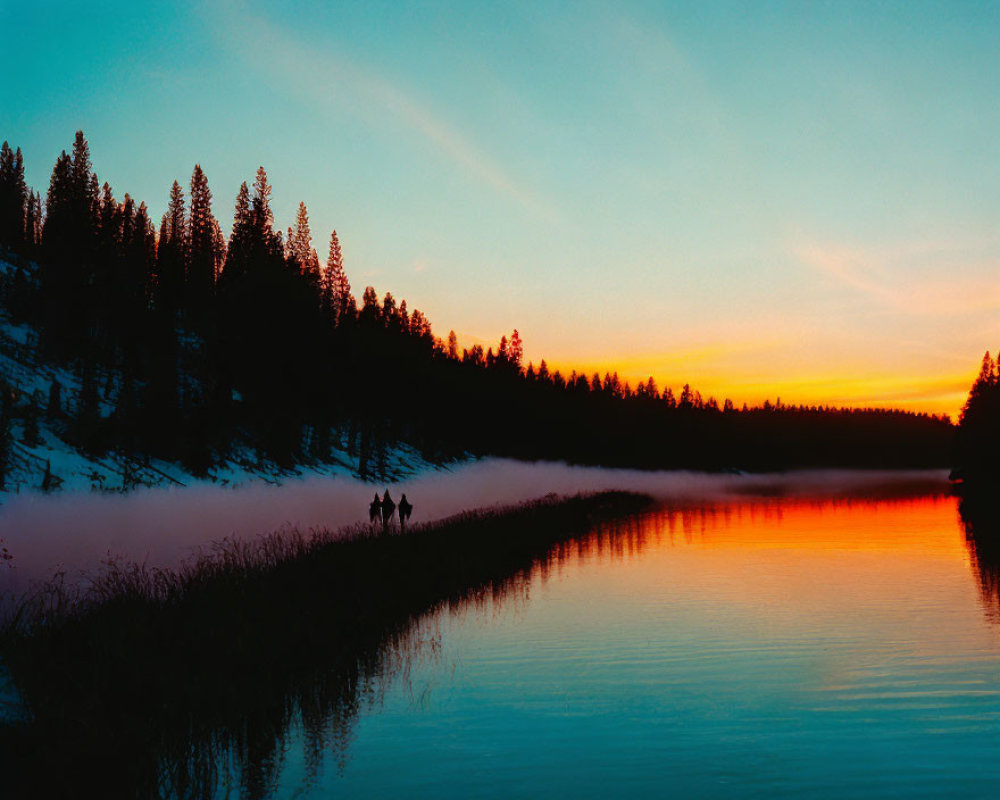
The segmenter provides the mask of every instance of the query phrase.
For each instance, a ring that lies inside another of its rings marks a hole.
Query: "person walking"
[[[390,496],[388,488],[386,490],[382,502],[382,516],[383,530],[391,523],[393,515],[396,509],[396,505]]]
[[[412,513],[413,508],[412,504],[408,501],[405,492],[401,498],[398,508],[399,512],[400,525],[401,529],[405,529],[405,524],[409,519]]]

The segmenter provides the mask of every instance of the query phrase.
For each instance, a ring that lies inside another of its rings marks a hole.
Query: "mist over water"
[[[756,496],[899,498],[945,492],[948,486],[945,471],[856,471],[828,470],[752,475],[707,474],[684,472],[650,472],[569,466],[561,463],[526,463],[501,459],[486,459],[387,485],[371,484],[348,478],[311,478],[289,481],[281,486],[251,485],[237,489],[207,486],[147,489],[127,495],[84,493],[53,495],[23,494],[7,498],[0,510],[0,538],[13,556],[12,568],[0,570],[0,588],[20,591],[62,569],[70,579],[97,568],[108,554],[157,566],[175,566],[199,547],[229,536],[252,537],[282,528],[333,529],[364,522],[374,492],[388,489],[397,503],[404,491],[414,507],[413,522],[427,521],[486,506],[515,503],[553,493],[564,495],[609,489],[623,489],[646,493],[665,503],[724,503]]]

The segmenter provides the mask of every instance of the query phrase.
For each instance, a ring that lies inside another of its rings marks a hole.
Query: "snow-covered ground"
[[[206,485],[141,489],[127,495],[106,493],[24,494],[10,498],[0,512],[0,537],[13,557],[9,568],[0,567],[0,588],[20,590],[62,568],[71,579],[96,568],[109,554],[158,566],[174,566],[197,548],[229,536],[249,537],[287,527],[302,530],[333,529],[365,521],[373,493],[388,488],[397,502],[404,491],[414,506],[414,521],[436,519],[470,509],[517,502],[554,493],[562,495],[607,489],[642,491],[669,503],[737,502],[776,495],[814,497],[900,496],[947,489],[946,472],[886,472],[815,471],[765,475],[712,475],[678,472],[645,472],[487,459],[447,469],[428,470],[388,485],[373,485],[349,476],[299,478],[277,486],[258,483],[236,488]]]
[[[33,398],[39,413],[39,442],[34,444],[25,441],[24,421],[18,417],[12,425],[12,452],[5,483],[6,494],[0,490],[0,504],[10,501],[8,495],[42,491],[42,483],[48,466],[57,492],[115,492],[136,486],[237,486],[255,483],[277,484],[305,477],[327,478],[357,476],[358,458],[342,450],[332,451],[330,464],[300,466],[292,470],[283,470],[270,463],[260,462],[250,450],[237,447],[229,458],[209,471],[207,477],[194,477],[179,464],[152,458],[146,462],[114,455],[95,458],[70,445],[58,434],[63,426],[46,418],[45,411],[53,381],[59,381],[62,409],[74,409],[80,390],[80,377],[71,370],[54,366],[38,359],[38,334],[30,325],[14,323],[4,309],[0,306],[0,376],[15,392],[17,404],[23,408]],[[389,450],[386,457],[386,475],[397,480],[434,468],[414,448],[400,445]],[[101,380],[100,412],[104,417],[112,413],[115,381],[113,375],[111,381]],[[16,268],[0,255],[0,273],[8,273]],[[111,396],[105,393],[106,387],[112,389]]]

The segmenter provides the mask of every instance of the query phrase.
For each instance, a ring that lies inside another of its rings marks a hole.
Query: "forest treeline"
[[[266,170],[238,189],[229,238],[223,236],[206,175],[196,164],[186,189],[175,180],[164,217],[154,222],[146,205],[98,180],[83,132],[77,132],[71,151],[58,156],[45,197],[25,184],[22,153],[4,143],[0,159],[0,241],[14,267],[3,272],[0,298],[13,321],[34,326],[42,359],[75,370],[80,386],[73,398],[55,380],[43,396],[19,397],[2,391],[0,438],[9,438],[12,419],[23,418],[26,437],[43,414],[68,442],[88,453],[172,460],[201,475],[242,448],[282,467],[329,460],[334,449],[351,454],[361,475],[384,474],[387,450],[406,441],[434,461],[474,454],[646,468],[763,469],[811,466],[942,466],[948,463],[953,427],[947,418],[894,410],[790,406],[771,402],[752,408],[705,397],[686,385],[677,394],[650,379],[633,388],[616,375],[562,374],[541,363],[524,365],[523,341],[516,330],[485,351],[479,345],[460,350],[454,331],[439,339],[422,312],[366,286],[359,303],[352,293],[337,232],[332,231],[325,267],[314,246],[306,204],[300,204],[294,226],[283,232],[275,225]]]

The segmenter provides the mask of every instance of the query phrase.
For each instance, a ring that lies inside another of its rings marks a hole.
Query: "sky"
[[[83,128],[100,178],[163,213],[172,180],[187,184],[195,162],[202,164],[214,194],[214,211],[227,231],[238,186],[264,164],[271,180],[277,224],[291,226],[299,201],[305,201],[321,259],[336,227],[355,295],[370,284],[427,313],[440,337],[455,329],[462,343],[493,343],[518,328],[529,359],[568,371],[616,371],[633,382],[653,375],[661,388],[691,383],[707,397],[901,408],[956,415],[984,352],[1000,343],[1000,2],[642,2],[403,2],[16,2],[0,0],[0,137],[24,150],[28,182],[44,192],[54,160]]]

